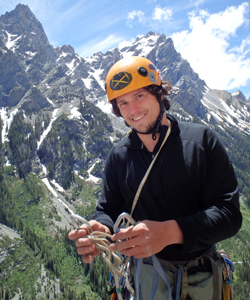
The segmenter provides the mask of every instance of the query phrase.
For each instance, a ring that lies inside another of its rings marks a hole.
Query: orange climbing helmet
[[[160,86],[162,81],[159,73],[153,63],[149,60],[143,57],[130,56],[132,57],[127,57],[120,60],[113,65],[109,71],[106,78],[106,91],[109,102],[114,99],[125,94],[130,92],[153,84]]]

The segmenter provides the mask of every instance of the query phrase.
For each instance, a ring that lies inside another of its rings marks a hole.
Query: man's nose
[[[130,114],[134,114],[138,111],[139,107],[139,105],[133,101],[129,104],[129,106]]]

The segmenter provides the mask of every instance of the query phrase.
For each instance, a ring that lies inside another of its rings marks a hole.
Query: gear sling
[[[214,246],[208,251],[196,259],[189,261],[179,261],[172,262],[154,258],[148,258],[139,260],[136,265],[137,267],[135,274],[136,278],[136,282],[139,281],[136,285],[136,292],[140,292],[140,296],[137,295],[136,299],[158,299],[171,299],[180,300],[184,299],[191,300],[232,300],[232,290],[231,285],[232,275],[234,270],[233,265],[229,259],[225,259],[222,254],[216,251],[216,247]],[[145,277],[145,272],[149,271],[149,267],[142,269],[142,264],[151,265],[153,270],[149,277],[152,282],[151,292],[145,283],[144,288],[148,289],[147,293],[143,293],[149,296],[143,298],[141,291],[140,284],[143,284],[143,276],[147,281],[147,276]],[[158,280],[156,277],[156,272],[159,274],[165,283],[165,287],[163,287],[162,292],[156,292],[157,288],[162,288],[162,284],[158,284]],[[199,283],[202,288],[199,291]],[[166,293],[166,288],[170,292]]]

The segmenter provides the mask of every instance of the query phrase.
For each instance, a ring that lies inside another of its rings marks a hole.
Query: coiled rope
[[[89,224],[87,220],[78,215],[74,214],[71,214],[71,219],[75,228],[77,229],[81,229],[78,224],[77,221],[82,223],[83,224],[87,225],[87,233],[88,233],[86,237],[91,239],[96,248],[101,252],[104,259],[113,273],[116,273],[119,277],[123,276],[125,265],[128,261],[128,259],[126,259],[126,261],[119,255],[115,252],[109,250],[109,245],[112,243],[111,240],[112,235],[110,234],[99,231],[93,231]]]
[[[130,257],[125,257],[121,255],[118,251],[110,251],[109,246],[112,243],[111,240],[112,235],[103,232],[97,231],[93,231],[87,220],[76,214],[71,214],[71,219],[73,224],[76,229],[80,229],[78,222],[87,225],[87,233],[86,237],[91,239],[96,248],[99,250],[102,256],[109,268],[114,277],[115,281],[117,295],[119,300],[123,300],[120,287],[121,285],[121,279],[123,278],[125,279],[124,283],[129,292],[134,296],[134,290],[130,283],[129,278],[129,263]],[[122,213],[120,216],[121,221],[125,217]],[[119,225],[117,221],[116,224]],[[130,224],[128,224],[128,222],[126,226]]]

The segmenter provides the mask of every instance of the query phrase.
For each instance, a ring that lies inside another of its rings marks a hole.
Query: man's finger
[[[80,255],[88,255],[94,252],[95,248],[95,246],[93,245],[89,245],[91,246],[78,247],[77,249],[77,253]]]
[[[129,239],[130,239],[136,236],[136,232],[134,230],[134,226],[131,226],[125,229],[122,229],[118,232],[113,235],[111,239],[114,241]]]
[[[77,246],[75,247],[80,247],[93,245],[93,241],[89,238],[87,238],[81,237],[83,238],[76,239],[75,245]]]
[[[70,240],[74,240],[82,237],[86,235],[86,230],[84,229],[75,229],[71,231],[68,234],[68,236]]]
[[[94,258],[94,256],[93,256],[89,254],[90,255],[83,255],[82,257],[82,261],[85,263],[89,263],[93,262]]]

